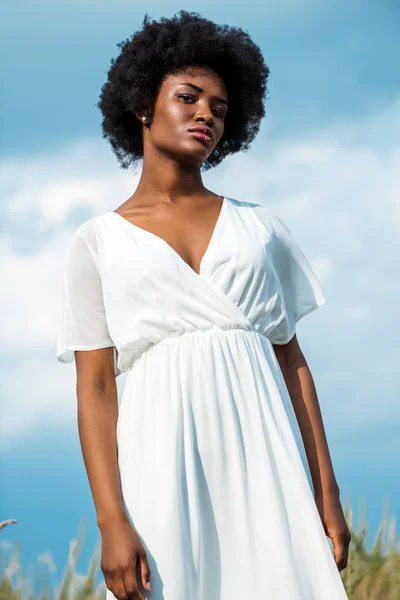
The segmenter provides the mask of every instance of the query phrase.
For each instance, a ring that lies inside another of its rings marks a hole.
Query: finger
[[[351,538],[350,534],[345,534],[342,536],[343,548],[343,560],[341,564],[339,566],[339,571],[347,567],[348,562],[349,548]]]
[[[108,590],[115,595],[114,593],[113,586],[111,579],[107,576],[108,577],[104,576],[105,583],[107,590]]]
[[[144,589],[149,590],[151,589],[150,579],[151,573],[149,565],[147,560],[147,556],[145,553],[139,556],[139,563],[141,575],[141,581]]]
[[[122,575],[123,575],[124,586],[126,597],[130,599],[139,600],[145,600],[139,590],[136,575],[136,565],[137,561],[136,557],[131,567],[124,570]]]
[[[334,555],[335,561],[340,572],[347,564],[347,550],[345,545],[343,536],[341,534],[337,534],[332,536],[332,540],[334,548]]]
[[[110,583],[106,585],[117,599],[125,597],[125,588],[122,577],[117,574],[109,574],[106,581]]]

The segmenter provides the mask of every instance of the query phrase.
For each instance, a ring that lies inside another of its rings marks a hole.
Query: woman
[[[228,155],[246,149],[258,131],[264,112],[263,101],[269,71],[258,48],[242,30],[219,26],[193,13],[182,11],[176,16],[156,22],[144,18],[143,29],[121,44],[121,53],[112,64],[98,104],[103,114],[103,131],[124,169],[143,158],[143,170],[136,191],[117,209],[88,220],[76,229],[66,251],[64,317],[60,325],[57,358],[76,367],[79,433],[102,538],[102,567],[109,599],[223,600],[244,598],[278,600],[347,599],[339,572],[346,566],[350,535],[343,514],[312,377],[294,332],[297,321],[326,302],[320,283],[283,220],[262,204],[220,196],[204,187],[200,172],[217,165]],[[128,371],[119,411],[115,376]]]

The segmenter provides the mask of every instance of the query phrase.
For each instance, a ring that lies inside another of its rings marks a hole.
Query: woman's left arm
[[[286,383],[302,436],[313,481],[315,501],[326,533],[332,540],[334,547],[335,558],[339,571],[347,567],[348,551],[351,535],[345,520],[340,500],[340,491],[335,476],[332,464],[317,394],[312,375],[298,342],[297,336],[296,335],[286,344],[273,346],[278,361]]]

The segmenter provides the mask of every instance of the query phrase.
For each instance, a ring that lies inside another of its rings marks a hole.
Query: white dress
[[[115,375],[128,371],[120,405],[117,428],[118,458],[124,507],[147,552],[151,575],[152,591],[140,590],[146,600],[339,600],[348,598],[333,556],[333,547],[323,528],[313,495],[313,485],[301,434],[285,381],[271,344],[286,344],[294,335],[297,321],[326,302],[320,283],[284,221],[263,205],[226,197],[198,274],[164,240],[110,211],[82,223],[73,234],[66,253],[63,310],[57,341],[57,360],[74,365],[74,351],[114,346]],[[107,600],[115,598],[107,588]]]

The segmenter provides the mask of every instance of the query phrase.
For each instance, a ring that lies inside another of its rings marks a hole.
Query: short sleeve
[[[65,258],[64,271],[64,278],[62,288],[61,308],[57,336],[57,360],[62,363],[69,363],[76,370],[74,350],[91,350],[114,346],[114,372],[117,377],[121,372],[117,365],[117,351],[108,329],[103,298],[101,278],[93,254],[93,249],[90,249],[84,238],[80,235],[79,229],[73,235],[68,245]]]
[[[273,262],[282,293],[282,305],[284,317],[273,332],[271,340],[275,344],[284,344],[290,341],[296,333],[296,325],[298,321],[322,305],[327,301],[321,285],[307,258],[293,237],[285,221],[276,215],[273,215],[273,234],[274,238],[273,251]]]

